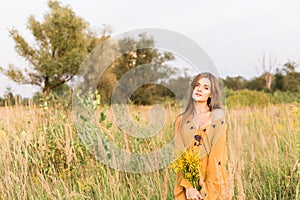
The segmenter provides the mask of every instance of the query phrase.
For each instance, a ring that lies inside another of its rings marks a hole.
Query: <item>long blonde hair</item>
[[[194,101],[192,97],[192,95],[193,91],[196,86],[197,81],[198,81],[202,78],[207,78],[210,80],[211,84],[211,97],[208,98],[207,103],[208,106],[210,110],[211,111],[215,109],[220,109],[221,107],[221,96],[220,92],[218,79],[213,75],[211,73],[205,72],[197,75],[193,80],[191,84],[191,90],[189,95],[189,99],[188,103],[184,112],[179,115],[180,116],[182,116],[181,124],[180,126],[180,130],[182,129],[182,125],[189,117],[193,117],[193,116],[195,112]]]

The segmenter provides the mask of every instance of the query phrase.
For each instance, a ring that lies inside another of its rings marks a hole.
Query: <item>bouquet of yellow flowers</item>
[[[174,170],[175,173],[181,173],[185,179],[189,181],[193,186],[195,189],[200,190],[199,182],[200,178],[200,172],[201,162],[199,154],[199,151],[198,151],[194,149],[190,148],[187,150],[178,158],[172,163],[171,163],[169,167]]]

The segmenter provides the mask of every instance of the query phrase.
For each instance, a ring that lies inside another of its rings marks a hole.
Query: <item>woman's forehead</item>
[[[208,78],[204,77],[200,78],[197,82],[201,84],[202,85],[206,85],[211,86],[211,82]]]

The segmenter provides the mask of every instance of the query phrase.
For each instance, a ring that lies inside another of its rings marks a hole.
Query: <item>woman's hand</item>
[[[198,191],[194,188],[187,188],[186,191],[186,198],[189,200],[202,200],[202,196],[200,195],[199,191]]]

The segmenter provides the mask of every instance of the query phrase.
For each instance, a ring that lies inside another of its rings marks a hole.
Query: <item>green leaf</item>
[[[106,116],[104,112],[102,112],[101,111],[100,116],[99,122],[102,123],[106,118]]]

